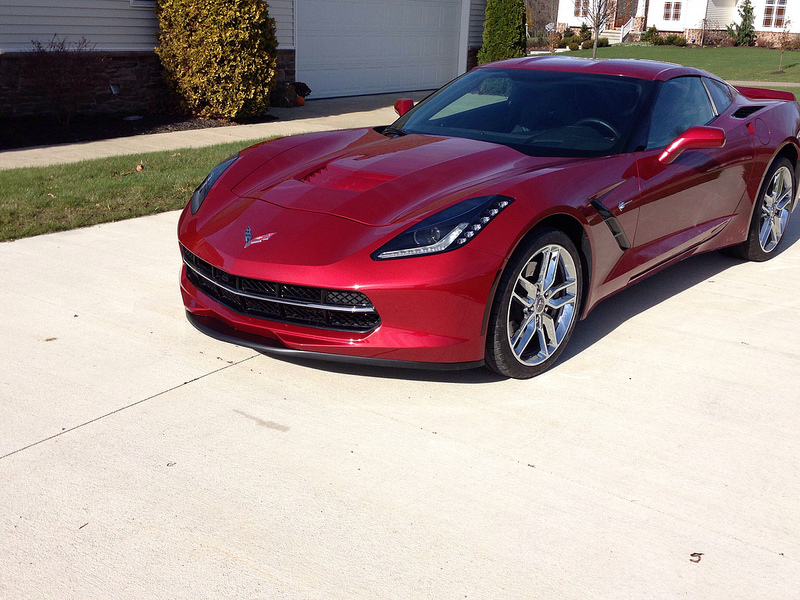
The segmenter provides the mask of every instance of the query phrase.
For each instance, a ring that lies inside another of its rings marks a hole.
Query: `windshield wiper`
[[[403,136],[408,134],[401,129],[403,128],[390,126],[383,130],[383,135],[390,136]]]

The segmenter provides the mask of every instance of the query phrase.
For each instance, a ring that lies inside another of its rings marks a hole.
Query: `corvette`
[[[198,329],[216,338],[270,353],[405,367],[464,368],[485,365],[503,376],[528,379],[555,364],[576,326],[601,300],[680,260],[702,252],[725,249],[747,260],[762,261],[776,255],[798,196],[800,108],[790,93],[756,88],[736,88],[699,69],[648,61],[541,57],[502,61],[475,68],[415,105],[405,98],[394,104],[400,118],[390,126],[298,135],[248,147],[214,168],[194,193],[180,218],[178,235],[183,259],[181,290],[188,318]]]

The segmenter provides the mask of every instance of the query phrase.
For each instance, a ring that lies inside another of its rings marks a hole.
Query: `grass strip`
[[[0,241],[4,241],[180,209],[187,203],[194,189],[205,177],[213,166],[239,150],[260,140],[252,140],[205,147],[103,158],[69,164],[4,170],[0,171]]]
[[[661,46],[618,45],[598,49],[597,58],[634,58],[668,62],[704,69],[726,80],[770,81],[779,82],[800,82],[800,52],[788,51],[783,54],[783,73],[777,72],[780,62],[780,51],[775,49],[752,47],[729,47],[713,48]],[[567,56],[591,57],[591,50],[568,51]]]

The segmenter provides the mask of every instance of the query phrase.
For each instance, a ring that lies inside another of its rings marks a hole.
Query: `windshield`
[[[533,156],[603,156],[622,152],[653,85],[650,81],[626,77],[567,72],[558,72],[516,69],[476,69],[438,91],[396,122],[392,128],[403,128],[401,132],[460,137],[503,144]]]

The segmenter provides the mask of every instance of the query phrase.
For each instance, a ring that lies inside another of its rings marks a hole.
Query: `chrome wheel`
[[[771,252],[779,243],[785,231],[793,198],[792,174],[788,167],[782,165],[773,175],[765,192],[761,212],[759,224],[759,242],[762,250],[767,253]]]
[[[578,271],[572,255],[567,249],[557,244],[549,244],[542,247],[532,255],[521,271],[514,284],[507,312],[507,338],[510,349],[517,361],[526,366],[540,365],[551,358],[565,340],[575,318],[578,298]]]

